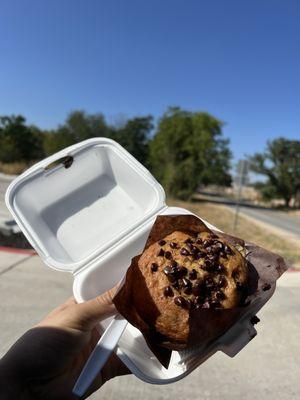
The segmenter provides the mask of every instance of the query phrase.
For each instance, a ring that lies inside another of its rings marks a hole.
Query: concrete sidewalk
[[[259,315],[261,322],[257,325],[258,335],[242,352],[232,359],[221,353],[215,355],[186,378],[172,385],[162,386],[145,384],[133,376],[120,377],[108,382],[97,394],[91,395],[91,399],[154,400],[194,399],[209,400],[257,400],[291,400],[300,398],[300,311],[300,272],[292,272],[284,275],[278,282],[278,288],[268,304],[264,308]],[[44,266],[38,256],[0,252],[0,310],[1,322],[0,345],[0,357],[17,338],[53,308],[62,302],[72,294],[72,278],[70,274],[54,271]]]

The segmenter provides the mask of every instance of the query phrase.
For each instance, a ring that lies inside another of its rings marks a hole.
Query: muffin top
[[[202,232],[197,234],[179,231],[175,231],[149,246],[139,258],[138,267],[143,277],[146,289],[151,297],[152,307],[143,303],[143,293],[137,290],[133,297],[136,308],[145,321],[168,340],[174,343],[186,343],[188,338],[190,310],[199,308],[206,309],[212,308],[217,309],[221,308],[226,309],[238,307],[243,299],[243,291],[247,282],[248,274],[247,263],[238,250],[211,232]]]

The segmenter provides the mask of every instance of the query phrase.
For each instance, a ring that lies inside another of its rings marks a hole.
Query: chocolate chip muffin
[[[240,306],[243,302],[248,276],[248,270],[246,261],[239,251],[211,232],[188,233],[177,230],[149,246],[138,259],[138,269],[143,277],[145,287],[149,293],[156,310],[155,313],[152,307],[145,303],[145,294],[138,290],[134,295],[134,300],[137,311],[149,325],[153,325],[156,331],[169,341],[174,343],[183,344],[187,342],[189,333],[189,320],[190,310],[197,309],[230,309]]]

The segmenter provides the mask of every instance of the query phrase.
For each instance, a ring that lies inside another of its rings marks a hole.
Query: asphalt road
[[[292,216],[282,212],[264,209],[240,206],[240,213],[253,218],[277,228],[285,231],[300,239],[300,217]],[[234,206],[229,206],[234,209]]]
[[[99,392],[91,396],[90,400],[141,400],[172,400],[176,399],[193,400],[295,400],[300,398],[300,312],[300,272],[287,273],[279,282],[279,286],[269,302],[258,315],[261,321],[257,326],[258,335],[235,357],[231,359],[223,353],[216,354],[186,378],[174,384],[162,386],[147,384],[132,376],[116,378],[105,384]],[[24,331],[40,320],[44,315],[71,295],[72,281],[70,274],[58,272],[45,267],[37,256],[19,255],[0,252],[0,358]]]
[[[240,205],[239,210],[240,213],[253,218],[259,221],[263,222],[294,236],[298,239],[300,239],[300,216],[292,216],[280,211],[263,208],[259,208]],[[222,204],[227,206],[231,209],[235,211],[236,205],[231,203],[234,201],[224,197],[218,196],[214,196],[202,193],[197,196],[200,201],[206,201],[211,202],[217,204]]]

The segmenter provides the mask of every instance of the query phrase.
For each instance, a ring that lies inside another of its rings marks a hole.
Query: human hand
[[[104,294],[84,303],[78,304],[71,298],[55,309],[38,324],[23,335],[12,347],[0,362],[0,397],[4,399],[17,398],[21,400],[37,399],[50,400],[73,400],[78,398],[72,394],[72,389],[84,365],[99,339],[100,335],[96,329],[97,323],[116,312],[112,300],[116,289],[114,288]],[[83,398],[86,398],[111,378],[129,373],[129,371],[117,356],[113,353],[87,393]]]

